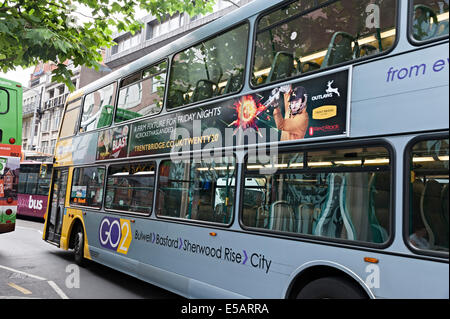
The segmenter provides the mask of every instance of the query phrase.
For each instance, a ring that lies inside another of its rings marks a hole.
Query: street
[[[94,262],[88,262],[85,267],[78,267],[73,260],[72,251],[62,250],[42,240],[43,222],[31,220],[17,219],[15,232],[0,235],[0,299],[36,298],[41,299],[167,299],[181,298],[176,295],[147,283]]]

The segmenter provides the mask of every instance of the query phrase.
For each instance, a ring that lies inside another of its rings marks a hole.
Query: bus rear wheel
[[[74,259],[76,264],[80,266],[84,266],[85,264],[84,251],[84,234],[83,227],[79,225],[78,225],[75,230],[74,234],[73,235],[73,241]]]
[[[317,279],[312,281],[304,286],[302,290],[297,294],[297,299],[366,299],[367,297],[366,293],[359,287],[354,283],[347,278],[335,276],[336,277],[326,277]]]

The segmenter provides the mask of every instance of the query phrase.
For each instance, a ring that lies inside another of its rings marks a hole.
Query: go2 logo
[[[123,254],[127,254],[130,244],[132,240],[132,234],[131,229],[130,220],[110,217],[106,217],[101,220],[99,231],[99,237],[100,243],[102,247],[116,251]]]

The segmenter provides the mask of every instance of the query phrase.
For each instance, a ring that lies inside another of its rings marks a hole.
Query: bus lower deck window
[[[106,191],[105,208],[115,210],[141,213],[150,215],[152,211],[154,187],[155,175],[155,162],[143,162],[145,163],[127,164],[113,165],[109,167],[108,172]]]
[[[101,167],[85,167],[81,168],[75,168],[73,173],[72,186],[70,196],[70,200],[71,204],[86,206],[97,208],[101,208],[102,203],[103,199],[103,187],[105,172],[105,168]]]
[[[410,179],[409,202],[410,207],[409,211],[408,232],[409,243],[416,249],[443,252],[449,252],[449,209],[448,205],[449,199],[449,139],[436,139],[430,140],[420,141],[413,146],[410,155]]]
[[[284,232],[328,238],[381,244],[388,241],[391,215],[390,202],[390,182],[389,154],[384,147],[370,147],[372,148],[343,149],[297,153],[284,153],[272,158],[270,163],[260,163],[257,158],[249,157],[245,172],[245,184],[242,205],[242,221],[245,226],[280,232]]]
[[[202,162],[198,163],[193,160],[181,160],[177,162],[167,161],[162,162],[160,169],[158,197],[158,215],[162,216],[227,224],[230,223],[233,209],[235,189],[235,167],[234,158],[230,157],[225,158],[215,158],[211,163],[207,162]]]

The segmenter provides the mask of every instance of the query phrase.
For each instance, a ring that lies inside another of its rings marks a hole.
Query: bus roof
[[[3,78],[0,78],[0,85],[4,87],[9,88],[15,89],[19,87],[20,89],[22,86],[22,84],[18,82]]]

